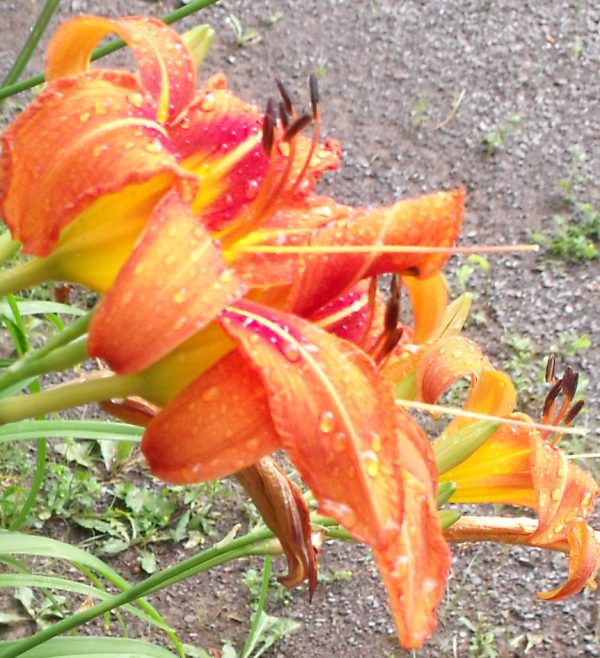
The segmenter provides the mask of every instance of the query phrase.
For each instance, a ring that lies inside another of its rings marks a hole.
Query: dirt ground
[[[462,244],[493,244],[529,241],[528,231],[551,231],[554,213],[569,213],[556,182],[569,175],[574,146],[585,154],[583,195],[599,197],[600,133],[600,8],[595,0],[564,2],[557,0],[345,0],[231,0],[207,9],[185,27],[199,20],[211,23],[219,35],[205,66],[206,73],[223,69],[239,94],[262,105],[274,91],[274,77],[284,81],[296,99],[307,99],[307,76],[315,71],[320,79],[324,135],[341,139],[345,161],[341,171],[327,177],[320,190],[343,201],[363,205],[388,203],[407,195],[464,185],[469,192]],[[456,559],[442,624],[419,657],[468,656],[472,633],[460,617],[477,625],[478,615],[484,615],[483,630],[493,632],[499,656],[598,656],[598,596],[587,592],[560,604],[536,602],[535,592],[555,586],[566,572],[564,558],[533,551],[484,546],[455,548]],[[600,350],[596,342],[600,332],[600,259],[576,265],[511,254],[494,259],[476,304],[473,332],[499,365],[514,355],[502,337],[528,337],[533,344],[532,362],[551,351],[566,352],[564,335],[591,337],[591,348],[567,360],[587,377],[588,412],[581,421],[589,427],[588,448],[596,446],[600,433]],[[274,646],[268,656],[321,658],[343,655],[347,658],[405,656],[396,643],[385,592],[367,550],[359,546],[327,545],[320,560],[324,571],[351,570],[352,578],[322,584],[310,606],[301,588],[286,605],[271,604],[267,611],[301,621],[303,629]],[[205,649],[220,648],[225,637],[243,643],[248,621],[247,595],[239,589],[245,565],[231,565],[152,597],[185,640]],[[20,47],[41,0],[0,1],[0,73],[3,77]],[[64,0],[59,18],[82,12],[112,14],[165,13],[180,5],[178,1],[104,0]],[[261,41],[240,47],[225,18],[232,13],[245,31],[256,29]],[[166,546],[159,550],[162,566],[171,563],[180,553]],[[484,144],[500,137],[502,141],[492,154]],[[40,71],[40,56],[30,65],[30,72]],[[483,286],[482,276],[470,280],[468,285]]]

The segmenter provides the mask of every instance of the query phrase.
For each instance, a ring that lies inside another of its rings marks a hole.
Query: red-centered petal
[[[462,223],[464,202],[464,190],[454,190],[402,201],[392,206],[369,211],[348,208],[346,220],[336,220],[312,234],[309,244],[313,247],[344,246],[375,246],[379,245],[451,247],[454,243]],[[447,254],[398,253],[394,254],[377,253],[374,249],[373,253],[359,254],[313,254],[304,256],[302,275],[295,281],[293,311],[304,314],[309,313],[350,288],[360,279],[388,272],[415,273],[425,278],[437,273],[448,258]]]
[[[587,585],[595,588],[596,584],[594,579],[600,565],[600,548],[594,530],[582,519],[578,519],[571,524],[567,538],[569,545],[569,578],[563,585],[551,591],[538,593],[537,598],[555,601],[563,599],[579,592]]]
[[[377,307],[369,301],[369,282],[362,282],[354,288],[317,311],[310,318],[311,322],[333,334],[362,347],[368,335]]]
[[[181,39],[176,32],[157,19],[146,17],[130,17],[114,20],[91,16],[79,16],[65,23],[56,31],[48,47],[46,62],[46,79],[51,80],[88,71],[93,50],[100,40],[110,33],[116,33],[125,41],[136,59],[141,83],[147,93],[154,99],[156,106],[156,118],[162,123],[172,120],[193,100],[196,86],[196,73],[192,57]]]
[[[572,522],[579,518],[585,518],[591,514],[594,508],[596,499],[600,491],[598,485],[590,474],[584,471],[571,461],[556,447],[545,441],[536,433],[531,440],[531,466],[533,483],[538,499],[538,512],[539,522],[538,527],[530,539],[533,544],[543,545],[567,537]]]
[[[170,129],[174,149],[186,168],[197,173],[204,182],[192,206],[212,232],[219,231],[246,210],[259,194],[267,175],[269,159],[263,150],[260,138],[263,116],[256,106],[244,102],[229,91],[224,76],[218,74],[209,80],[194,102]],[[339,145],[331,140],[318,145],[304,174],[301,190],[294,194],[294,198],[305,196],[314,186],[317,179],[325,171],[339,166]],[[290,204],[289,191],[302,170],[310,148],[310,141],[302,136],[297,136],[290,176],[271,205],[274,209]],[[287,164],[287,150],[275,150],[271,184],[275,188]]]
[[[372,362],[354,346],[323,331],[304,320],[243,301],[223,312],[223,327],[240,345],[259,372],[267,390],[272,417],[284,447],[305,481],[317,498],[321,511],[337,520],[357,538],[373,546],[385,547],[397,536],[402,505],[397,454],[395,409],[389,389],[379,377]]]
[[[182,194],[192,194],[196,183],[195,178],[181,170],[167,146],[167,136],[159,124],[152,120],[154,105],[131,74],[107,71],[91,73],[82,77],[61,79],[49,84],[32,105],[20,114],[4,133],[0,169],[2,196],[0,210],[14,237],[24,243],[24,252],[44,257],[51,251],[62,229],[95,200],[104,195],[119,191],[128,185],[144,182],[160,174],[168,174],[165,189],[179,182]],[[118,222],[118,214],[115,210],[114,222]]]
[[[234,351],[225,357],[176,396],[148,426],[141,445],[142,451],[154,475],[167,482],[185,484],[221,478],[252,464],[281,446],[272,421],[265,391],[258,375],[238,352]]]
[[[438,514],[425,485],[407,472],[403,472],[406,502],[401,532],[396,542],[385,550],[375,550],[375,556],[387,590],[401,645],[404,649],[420,648],[438,624],[435,610],[443,596],[450,565],[450,553],[442,534]]]
[[[411,276],[403,276],[402,280],[408,291],[412,308],[414,324],[413,342],[417,344],[424,343],[433,333],[440,324],[445,314],[448,301],[448,290],[444,276],[439,273],[425,279],[421,279]]]
[[[233,272],[225,265],[220,252],[208,233],[194,217],[176,193],[172,192],[156,207],[147,229],[104,298],[92,321],[88,346],[90,355],[104,359],[114,371],[121,373],[137,372],[156,362],[206,325],[228,304],[243,294],[243,287]]]

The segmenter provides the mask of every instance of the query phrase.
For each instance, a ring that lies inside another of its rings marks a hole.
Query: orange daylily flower
[[[448,255],[427,253],[320,255],[313,252],[337,245],[372,248],[374,244],[452,247],[462,222],[463,191],[436,194],[375,210],[351,208],[313,194],[314,184],[322,172],[339,166],[339,144],[333,140],[318,144],[319,113],[316,87],[311,87],[312,116],[297,116],[284,90],[279,122],[270,108],[265,115],[229,92],[222,75],[211,77],[197,94],[193,60],[177,33],[154,19],[78,17],[61,26],[50,43],[47,58],[47,85],[38,98],[5,130],[0,168],[0,209],[14,237],[24,242],[24,252],[43,258],[43,266],[27,265],[31,283],[37,276],[76,281],[105,294],[90,331],[90,354],[104,358],[116,372],[134,372],[161,358],[206,325],[222,307],[243,295],[247,288],[281,287],[276,304],[306,315],[351,288],[359,279],[387,271],[414,271],[425,277],[440,268]],[[92,46],[111,31],[125,39],[138,65],[138,73],[111,69],[89,69]],[[308,253],[257,253],[257,248],[308,249]],[[311,120],[314,126],[312,140],[299,133]],[[133,323],[140,333],[129,331]]]
[[[585,521],[592,512],[600,489],[594,478],[571,461],[535,427],[508,425],[501,427],[465,460],[440,475],[440,482],[453,481],[458,487],[450,502],[477,503],[501,503],[527,507],[536,510],[538,518],[538,527],[527,539],[528,544],[541,547],[550,546],[562,541],[568,541],[570,556],[569,578],[562,586],[551,592],[538,594],[540,598],[557,600],[578,592],[587,584],[591,584],[600,565],[600,546],[593,531]],[[475,344],[464,337],[455,336],[432,345],[420,361],[417,374],[417,389],[422,400],[434,404],[444,391],[460,377],[471,377],[471,391],[463,407],[469,411],[529,421],[527,415],[511,413],[516,401],[514,387],[506,375],[494,369]],[[434,443],[434,450],[451,440],[455,431],[475,421],[464,417],[456,417]],[[575,392],[576,378],[569,372],[554,388],[556,392],[563,390],[567,403],[560,408],[565,411]],[[553,406],[557,394],[553,392],[548,408]]]

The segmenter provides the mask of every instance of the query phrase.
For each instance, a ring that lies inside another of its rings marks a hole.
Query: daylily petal
[[[290,457],[319,502],[320,510],[338,521],[357,538],[373,546],[386,546],[398,532],[402,503],[397,470],[396,421],[395,411],[389,390],[378,377],[374,366],[358,349],[300,319],[246,302],[236,304],[223,313],[223,328],[237,341],[259,371],[268,395],[273,422]]]
[[[218,248],[176,193],[171,193],[156,208],[147,229],[102,302],[92,321],[88,345],[89,355],[104,359],[114,371],[121,373],[137,372],[157,361],[213,320],[223,307],[243,294],[243,288],[233,272],[226,267]]]
[[[587,585],[595,589],[596,585],[594,578],[600,564],[600,548],[594,531],[582,518],[573,522],[567,537],[569,545],[569,578],[563,585],[551,591],[538,593],[537,598],[555,601],[566,598],[582,590]]]
[[[309,510],[298,487],[287,477],[282,469],[269,457],[265,457],[255,464],[237,472],[235,476],[253,500],[266,524],[276,535],[286,556],[288,564],[288,574],[279,578],[280,582],[287,587],[295,587],[305,580],[309,580],[309,593],[311,597],[317,586],[317,571],[316,552],[312,542],[312,531]]]
[[[439,325],[445,313],[448,301],[448,288],[444,277],[440,272],[428,278],[422,279],[411,276],[403,276],[402,280],[408,291],[410,298],[414,322],[414,332],[412,341],[417,344],[421,344],[428,340]]]
[[[464,200],[464,190],[454,190],[401,201],[392,206],[369,211],[347,208],[345,218],[332,221],[323,228],[313,232],[308,243],[311,247],[387,245],[396,246],[439,246],[448,247],[454,244],[462,223]],[[303,256],[303,271],[295,283],[292,309],[298,313],[309,313],[350,288],[360,279],[388,272],[412,273],[417,270],[419,276],[426,278],[438,272],[449,256],[445,254],[378,253],[374,252],[364,254],[312,254]]]
[[[168,482],[183,484],[217,479],[249,466],[280,447],[280,441],[272,422],[266,395],[259,376],[235,350],[193,382],[171,401],[149,424],[141,444],[142,451],[152,472],[159,478]]]
[[[440,482],[453,481],[459,486],[450,499],[454,502],[491,503],[501,503],[519,505],[535,508],[537,504],[531,473],[531,446],[530,431],[525,428],[511,425],[506,425],[501,427],[479,448],[468,458],[453,468],[440,475]]]
[[[396,542],[386,550],[375,550],[375,556],[387,590],[401,645],[406,649],[420,648],[437,625],[435,610],[443,596],[450,565],[450,552],[441,532],[439,516],[425,485],[407,472],[403,472],[406,500],[412,503],[406,505],[401,533]]]
[[[79,16],[65,23],[56,31],[48,47],[46,63],[46,79],[51,80],[88,71],[93,50],[101,39],[113,32],[122,37],[133,53],[139,70],[139,78],[144,89],[154,99],[156,107],[156,119],[162,124],[174,118],[192,101],[196,86],[196,75],[194,63],[186,47],[176,32],[157,19],[146,17],[131,17],[115,20],[90,16]]]
[[[96,200],[131,185],[143,183],[162,174],[161,183],[165,191],[177,183],[183,196],[193,193],[195,178],[182,170],[168,150],[166,132],[152,119],[153,103],[131,74],[112,71],[90,73],[86,77],[60,79],[48,85],[32,105],[22,112],[7,129],[3,137],[3,149],[0,163],[1,211],[14,237],[24,243],[24,252],[40,256],[47,255],[55,245],[63,228]]]
[[[538,495],[538,511],[539,523],[538,528],[531,538],[533,543],[541,545],[566,537],[572,522],[579,518],[585,518],[593,511],[596,499],[600,492],[598,485],[590,474],[584,471],[571,461],[556,447],[536,435],[532,442],[532,477],[533,485]]]

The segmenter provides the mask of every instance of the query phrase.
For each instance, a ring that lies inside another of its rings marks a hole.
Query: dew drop
[[[378,476],[380,471],[380,463],[378,458],[374,451],[364,451],[362,457],[363,455],[363,462],[366,472],[369,477],[374,478]]]
[[[283,346],[283,353],[287,360],[291,362],[297,362],[300,358],[301,354],[300,349],[297,343],[293,342],[286,342]]]
[[[382,449],[382,440],[379,434],[375,433],[372,433],[371,437],[371,446],[373,451],[377,453],[381,451]]]
[[[213,93],[208,92],[204,97],[200,105],[202,109],[207,112],[210,112],[214,110],[216,106],[216,101]]]
[[[148,152],[153,153],[158,153],[162,151],[163,147],[160,141],[156,139],[151,142],[145,145],[144,149]]]
[[[333,442],[333,449],[339,453],[345,451],[347,446],[347,435],[343,432],[338,432],[334,435]]]
[[[214,385],[209,387],[203,391],[202,395],[202,399],[207,402],[215,401],[219,398],[220,394],[220,390],[218,386]]]
[[[319,427],[322,432],[326,434],[331,432],[334,428],[335,424],[335,417],[332,411],[324,411],[321,415],[319,421]]]
[[[259,447],[260,443],[259,439],[257,438],[252,438],[254,439],[250,439],[246,442],[246,446],[249,451],[254,451]]]
[[[174,254],[170,254],[166,257],[165,261],[165,265],[168,266],[169,266],[175,263],[176,259],[175,255]]]
[[[91,116],[89,112],[85,112],[81,114],[80,114],[79,118],[82,123],[84,123],[88,121],[90,117]]]
[[[233,274],[232,270],[228,269],[226,269],[221,272],[219,276],[219,281],[224,284],[225,283],[231,283],[233,279]]]
[[[173,302],[179,304],[184,302],[187,296],[185,291],[181,290],[179,291],[173,295]]]
[[[554,489],[551,494],[551,497],[554,502],[555,502],[559,501],[561,497],[560,494],[560,490],[558,489]]]
[[[246,183],[245,190],[245,195],[248,200],[253,200],[257,196],[260,186],[258,180],[250,180]]]
[[[144,99],[141,93],[132,93],[128,95],[128,99],[131,104],[135,107],[137,108],[141,108],[143,104],[144,100]]]

